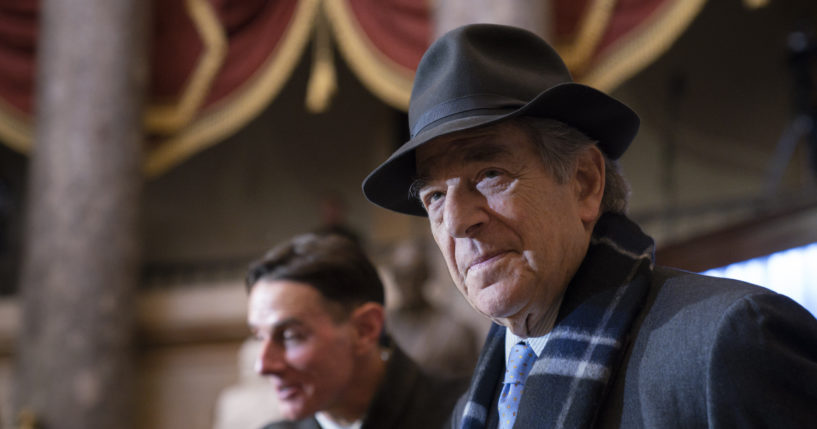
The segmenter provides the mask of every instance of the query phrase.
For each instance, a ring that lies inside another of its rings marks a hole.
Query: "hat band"
[[[435,122],[450,116],[476,110],[491,110],[522,107],[526,103],[520,100],[495,94],[477,94],[451,100],[437,105],[427,110],[416,122],[411,128],[411,138],[413,138],[429,125]]]

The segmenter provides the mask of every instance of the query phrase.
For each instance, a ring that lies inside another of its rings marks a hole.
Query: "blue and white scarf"
[[[604,214],[596,225],[586,257],[567,289],[553,329],[546,346],[534,365],[527,380],[515,427],[525,428],[591,428],[605,397],[608,385],[627,347],[630,331],[645,301],[652,272],[654,247],[653,240],[642,232],[638,226],[622,215]],[[482,429],[488,427],[488,422],[505,366],[504,341],[505,328],[494,324],[490,332],[465,398],[465,406],[461,420],[461,429]]]

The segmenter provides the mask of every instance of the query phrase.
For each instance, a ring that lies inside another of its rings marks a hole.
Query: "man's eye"
[[[430,206],[432,203],[436,201],[441,199],[444,195],[444,193],[440,191],[429,191],[424,195],[423,202],[426,207]]]
[[[296,329],[287,329],[279,333],[278,337],[278,341],[287,344],[296,344],[301,342],[306,339],[306,333],[300,330]]]
[[[291,331],[285,331],[283,335],[283,339],[286,341],[299,341],[303,339],[304,337],[301,332]]]
[[[490,169],[483,172],[483,176],[486,178],[493,178],[497,177],[501,175],[501,171],[493,169]]]

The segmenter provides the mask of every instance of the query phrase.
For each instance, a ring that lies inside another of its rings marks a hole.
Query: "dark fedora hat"
[[[432,44],[422,58],[416,72],[409,108],[410,140],[397,149],[387,160],[368,175],[363,183],[363,192],[370,201],[385,208],[408,214],[425,216],[425,210],[408,192],[415,175],[415,149],[437,137],[492,124],[517,116],[533,116],[550,118],[566,123],[598,141],[598,146],[611,159],[619,158],[636,134],[640,119],[631,109],[615,99],[591,87],[573,82],[569,72],[558,54],[542,39],[529,31],[513,27],[489,24],[472,24],[448,32]]]

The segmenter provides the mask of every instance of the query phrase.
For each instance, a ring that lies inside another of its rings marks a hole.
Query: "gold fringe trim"
[[[0,99],[0,137],[6,145],[12,149],[24,154],[29,153],[31,149],[33,140],[33,128],[29,120],[17,109]]]
[[[357,21],[349,7],[346,0],[323,0],[323,8],[332,25],[333,30],[341,52],[347,63],[369,90],[390,105],[398,109],[407,110],[414,76],[414,71],[400,65],[380,53],[371,43],[363,31],[358,25]]]
[[[573,42],[558,46],[557,51],[559,51],[569,70],[574,73],[579,74],[588,66],[590,62],[598,44],[603,36],[615,8],[616,0],[593,0],[588,7],[588,11],[583,16],[580,23],[578,34]]]
[[[668,2],[668,5],[662,6],[662,10],[656,11],[656,17],[641,28],[637,29],[616,43],[611,52],[597,61],[589,70],[587,74],[580,77],[579,81],[607,92],[611,91],[625,80],[635,74],[668,50],[672,44],[689,25],[701,10],[706,0],[678,0]]]
[[[271,55],[259,71],[238,91],[222,102],[210,112],[198,118],[178,134],[162,142],[158,148],[148,154],[145,166],[145,173],[151,177],[157,176],[201,149],[211,146],[221,139],[233,133],[262,111],[281,89],[296,65],[308,40],[319,5],[319,0],[300,0],[297,5],[297,9],[275,54]]]
[[[202,54],[181,95],[176,103],[168,105],[152,105],[148,107],[145,120],[147,129],[151,132],[167,135],[172,134],[189,124],[201,106],[213,81],[217,75],[225,60],[228,49],[228,43],[226,34],[211,3],[206,0],[185,0],[185,7],[203,43]]]

